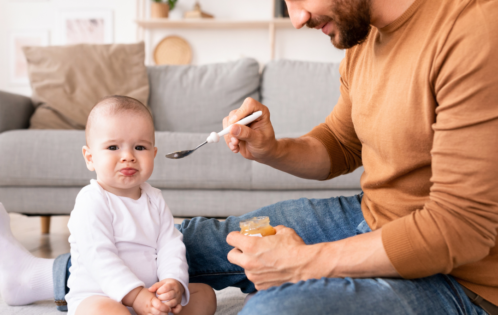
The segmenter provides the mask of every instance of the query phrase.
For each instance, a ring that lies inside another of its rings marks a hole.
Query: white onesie
[[[137,200],[125,197],[120,197],[104,190],[94,179],[90,184],[82,189],[78,195],[68,225],[70,232],[71,258],[72,264],[68,281],[69,293],[65,296],[68,303],[68,315],[74,314],[80,302],[88,297],[96,295],[106,296],[120,303],[125,295],[135,288],[141,286],[148,287],[160,280],[169,278],[178,280],[186,289],[181,304],[186,305],[189,299],[188,283],[189,279],[185,245],[182,240],[183,236],[174,226],[172,215],[162,196],[161,191],[145,183],[141,185],[141,197]]]

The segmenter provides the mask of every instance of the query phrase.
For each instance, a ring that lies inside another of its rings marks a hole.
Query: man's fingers
[[[295,230],[291,229],[293,228],[289,228],[282,225],[277,225],[279,226],[275,226],[274,229],[275,229],[277,234],[287,233]]]
[[[243,254],[239,249],[235,248],[228,253],[227,258],[230,263],[243,267],[245,260],[245,258]]]
[[[253,138],[254,132],[254,130],[247,126],[236,124],[232,126],[230,130],[230,134],[232,138],[230,140],[232,144],[236,139],[237,145],[240,140],[245,141],[249,140]],[[235,137],[235,140],[231,140],[234,139]]]
[[[244,235],[240,234],[240,232],[236,231],[230,232],[227,236],[226,240],[228,244],[232,246],[240,249],[243,251],[250,249],[248,248],[254,246],[254,244],[256,240],[254,238]]]

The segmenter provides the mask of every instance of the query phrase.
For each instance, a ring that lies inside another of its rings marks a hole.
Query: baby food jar
[[[240,222],[239,224],[241,229],[240,233],[244,235],[259,237],[262,237],[270,235],[275,235],[276,231],[270,224],[270,220],[268,216],[261,216],[259,217],[255,217]]]

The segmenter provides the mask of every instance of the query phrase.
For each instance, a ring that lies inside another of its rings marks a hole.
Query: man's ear
[[[157,147],[154,147],[154,159],[156,156],[158,151]]]
[[[82,150],[83,156],[85,160],[87,168],[91,171],[95,171],[95,169],[93,163],[93,159],[91,151],[89,147],[85,146],[83,146]]]

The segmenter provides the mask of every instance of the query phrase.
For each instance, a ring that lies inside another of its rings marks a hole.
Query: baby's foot
[[[31,303],[38,300],[53,299],[53,288],[52,271],[53,259],[45,259],[35,257],[20,244],[13,236],[10,227],[10,217],[0,202],[0,251],[1,255],[0,264],[0,294],[5,302],[9,305],[23,305]]]

